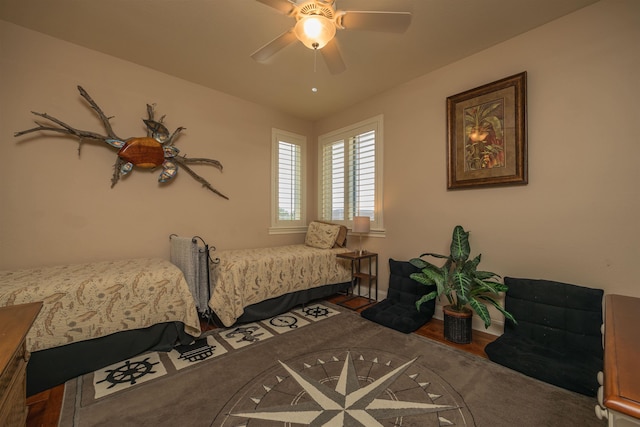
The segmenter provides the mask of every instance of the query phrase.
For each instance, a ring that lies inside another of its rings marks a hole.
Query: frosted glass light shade
[[[311,49],[321,49],[335,36],[336,30],[335,26],[331,20],[321,15],[307,15],[298,20],[294,29],[296,36],[305,46]]]
[[[370,217],[366,216],[355,216],[353,219],[353,225],[352,232],[357,233],[369,233],[370,231]]]

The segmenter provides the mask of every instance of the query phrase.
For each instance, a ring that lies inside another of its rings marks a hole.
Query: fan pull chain
[[[317,43],[313,43],[314,53],[314,73],[316,73],[317,69],[317,53],[319,44],[316,42]]]
[[[317,53],[319,44],[318,43],[314,43],[313,45],[314,51],[314,79],[315,79],[317,68]],[[314,85],[311,90],[312,90],[313,93],[317,93],[318,90],[316,86]]]

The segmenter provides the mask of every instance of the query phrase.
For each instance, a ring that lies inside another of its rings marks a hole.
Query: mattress
[[[26,338],[27,350],[31,352],[96,338],[122,331],[149,327],[154,324],[177,321],[183,323],[185,332],[192,336],[200,336],[200,324],[194,301],[181,270],[165,259],[145,258],[69,265],[13,271],[0,271],[0,306],[12,305],[43,300],[43,308]]]
[[[331,284],[347,282],[351,281],[351,267],[349,261],[336,258],[336,254],[350,251],[345,248],[320,249],[305,245],[289,245],[265,248],[218,251],[215,256],[221,261],[211,267],[211,279],[212,293],[209,302],[210,307],[225,326],[231,326],[244,313],[244,307],[293,292]]]

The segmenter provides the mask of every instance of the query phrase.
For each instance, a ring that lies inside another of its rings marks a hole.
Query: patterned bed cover
[[[179,321],[184,323],[185,333],[194,336],[200,335],[200,326],[194,300],[189,291],[181,270],[167,260],[147,258],[50,267],[13,271],[0,271],[0,306],[13,305],[43,300],[43,308],[26,338],[27,351],[37,351],[104,336],[120,331],[144,328],[160,323]]]
[[[293,292],[325,285],[347,282],[351,280],[351,268],[348,261],[336,258],[336,254],[350,251],[346,248],[319,249],[304,245],[290,245],[277,247],[220,251],[216,252],[216,256],[220,259],[220,263],[212,265],[211,278],[212,294],[208,304],[225,326],[231,326],[244,313],[244,307]]]

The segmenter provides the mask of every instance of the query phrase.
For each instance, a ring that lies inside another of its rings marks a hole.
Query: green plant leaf
[[[437,289],[438,295],[442,295],[443,293],[447,294],[446,287],[448,272],[445,268],[431,269],[428,268],[423,270],[423,272],[430,277],[436,285]]]
[[[470,262],[473,269],[475,271],[480,263],[482,254],[479,254]]]
[[[429,256],[437,258],[447,259],[451,257],[447,255],[445,255],[434,253],[424,253],[420,255],[420,257]]]
[[[495,273],[486,271],[476,271],[476,277],[482,280],[485,280],[495,278],[500,278],[501,276]]]
[[[410,278],[424,285],[432,285],[434,284],[433,280],[429,278],[426,274],[425,274],[421,272],[419,273],[411,273]]]
[[[438,258],[448,259],[451,257],[447,256],[433,253],[420,254],[420,258],[412,258],[409,262],[414,266],[421,269],[428,267],[435,269],[441,268],[435,265],[421,258],[425,256],[430,256]]]
[[[477,277],[476,276],[476,267],[475,260],[468,260],[462,264],[460,264],[460,268],[457,270],[465,274],[471,278]]]
[[[456,295],[457,300],[455,304],[457,308],[461,308],[469,302],[470,296],[471,287],[472,279],[467,275],[461,272],[457,272],[453,274],[452,281],[453,285]]]
[[[468,275],[463,272],[454,272],[452,278],[453,286],[456,292],[463,293],[467,293],[469,292],[472,279]]]
[[[474,295],[485,293],[489,293],[493,294],[498,295],[498,291],[497,287],[501,283],[485,280],[481,280],[477,278],[474,278],[474,282],[477,286],[473,290]]]
[[[444,286],[446,282],[446,272],[439,268],[429,264],[422,271],[418,273],[411,273],[410,278],[422,284],[427,285],[436,285],[437,289],[438,295],[441,295],[445,290]]]
[[[497,283],[495,287],[498,292],[505,292],[508,290],[508,286],[502,283]],[[496,276],[499,277],[501,276]]]
[[[425,268],[428,264],[428,263],[420,258],[412,258],[409,262],[410,262],[410,264],[420,269],[421,269]]]
[[[469,304],[472,308],[478,315],[483,321],[486,329],[491,325],[491,320],[488,309],[484,304],[480,302],[475,299],[470,299]]]
[[[485,295],[478,297],[481,299],[490,303],[508,319],[510,320],[515,324],[517,324],[517,322],[513,315],[508,312],[503,308],[499,302],[492,297],[487,295]]]
[[[415,304],[418,311],[420,310],[421,305],[431,300],[432,300],[438,296],[436,291],[433,291],[429,293],[422,296]]]
[[[469,236],[469,232],[465,232],[464,228],[458,224],[454,229],[450,248],[451,256],[455,261],[457,263],[463,262],[467,260],[469,256],[470,252],[470,246],[468,238]]]
[[[435,281],[443,281],[445,269],[441,267],[437,267],[431,264],[426,266],[426,267],[422,269],[422,272],[430,277]]]

